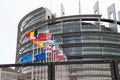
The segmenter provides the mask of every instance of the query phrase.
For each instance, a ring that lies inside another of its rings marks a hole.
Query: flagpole
[[[43,68],[41,69],[42,75],[41,73],[42,77],[42,80],[44,80],[44,66],[40,66]],[[43,62],[45,61],[40,61]],[[41,53],[42,53],[42,52],[41,51]]]
[[[32,69],[31,80],[35,79],[34,78],[34,66],[32,66]],[[32,59],[32,63],[34,63],[34,42],[33,44],[33,52]],[[33,38],[35,38],[35,32],[34,30],[34,34]],[[35,29],[36,28],[32,29],[35,30]]]
[[[46,57],[46,62],[48,62],[47,57],[48,57],[47,54],[47,50],[45,46],[46,51],[45,49]],[[43,74],[46,75],[48,73],[46,72]],[[47,24],[47,31],[48,29],[48,22]],[[46,36],[47,38],[47,34],[48,34],[47,32]],[[44,40],[47,41],[47,40],[48,39]],[[50,0],[50,1],[51,1],[52,0]]]
[[[39,66],[39,80],[41,80],[41,73],[42,69],[41,71],[41,66]],[[40,49],[40,54],[41,52],[41,47]],[[41,62],[41,61],[40,60],[40,62]]]
[[[52,54],[53,52],[53,63],[54,61],[55,53],[53,49]],[[53,41],[55,41],[54,36],[53,37]],[[56,45],[56,42],[55,43]]]
[[[37,72],[38,68],[36,65],[36,80],[39,80],[37,78],[38,74],[38,70]],[[37,55],[38,53],[38,45],[37,47]]]
[[[31,79],[32,80],[34,79],[34,75],[33,77],[34,73],[34,66],[32,66],[32,70]],[[32,59],[32,63],[34,63],[34,42],[33,44],[33,52]]]

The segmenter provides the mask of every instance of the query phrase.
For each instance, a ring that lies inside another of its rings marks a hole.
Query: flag
[[[45,41],[44,41],[46,46],[55,46],[56,45],[56,41],[54,40],[47,40]]]
[[[39,36],[44,34],[48,34],[49,32],[49,30],[42,32],[38,34]]]
[[[37,37],[37,39],[41,41],[45,41],[46,39],[46,34],[43,34]]]
[[[67,61],[67,58],[64,53],[62,49],[63,48],[58,47],[60,48],[56,51],[55,52],[55,56],[54,54],[55,61]]]
[[[40,41],[35,38],[33,39],[30,40],[30,41],[35,44],[39,47],[42,48],[44,48],[49,47],[47,46],[45,41]]]
[[[47,30],[43,32],[44,34],[51,33],[49,32],[51,31]]]
[[[57,61],[67,61],[67,57],[63,54],[63,55],[58,54],[54,54],[54,60]]]
[[[49,47],[45,48],[43,48],[43,52],[50,53],[52,52],[51,48]]]
[[[52,34],[50,33],[46,34],[42,34],[37,37],[38,40],[42,41],[51,40],[52,38]]]
[[[47,35],[46,40],[52,40],[52,34],[50,33],[48,34]]]
[[[34,36],[34,31],[30,32],[25,36],[28,38],[32,39]]]
[[[48,48],[50,46],[47,46],[45,41],[39,41],[42,43],[39,45],[37,45],[41,48]]]
[[[33,43],[34,43],[38,41],[36,38],[34,38],[29,40]]]
[[[57,43],[53,46],[53,50],[58,50],[59,46],[59,44]]]
[[[37,30],[33,31],[32,31],[27,34],[26,35],[27,38],[32,39],[36,37],[37,37]]]
[[[63,54],[63,55],[56,54],[55,56],[54,54],[54,60],[57,61],[67,61],[67,57]]]
[[[52,34],[51,36],[51,40],[54,40],[54,36]]]
[[[30,41],[35,44],[39,46],[39,45],[43,44],[43,41],[40,41],[35,38],[33,39],[30,40]]]
[[[59,47],[57,51],[56,49],[53,54],[47,54],[48,57],[53,57],[54,55],[54,60],[57,61],[67,61],[67,58],[62,49]]]
[[[20,63],[32,63],[32,52],[31,54],[24,55],[22,58],[21,56]]]
[[[65,56],[64,56],[59,55],[55,56],[55,61],[66,61],[67,60]]]
[[[63,50],[59,48],[59,49],[55,51],[55,54],[60,55],[64,55]]]
[[[45,60],[46,60],[46,54],[47,53],[44,52],[40,53],[36,55],[35,56],[35,62],[39,62]]]
[[[49,30],[47,30],[42,33],[43,34],[48,34],[49,32]]]

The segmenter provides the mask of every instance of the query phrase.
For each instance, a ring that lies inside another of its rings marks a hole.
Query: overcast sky
[[[60,5],[62,2],[65,8],[65,16],[72,15],[78,15],[79,13],[79,0],[4,0],[0,0],[0,37],[0,64],[4,64],[15,63],[16,49],[17,31],[17,27],[19,22],[23,16],[24,16],[31,11],[35,9],[44,6],[42,7],[46,7],[52,10],[53,13],[56,13],[57,16],[61,16],[60,15],[61,8]],[[120,0],[98,0],[98,2],[99,1],[100,10],[100,14],[104,15],[102,16],[106,18],[107,18],[107,7],[114,3],[116,4],[116,14],[120,9],[119,4],[120,6]],[[81,14],[92,14],[93,12],[93,7],[95,3],[97,0],[85,0],[80,0],[81,2]]]

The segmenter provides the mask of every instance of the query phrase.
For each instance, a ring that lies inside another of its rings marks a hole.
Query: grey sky
[[[19,22],[21,18],[31,11],[42,6],[47,8],[52,9],[52,12],[57,14],[57,16],[60,16],[60,5],[62,2],[65,8],[65,15],[78,15],[79,9],[79,3],[78,5],[79,0],[55,0],[51,0],[51,6],[50,4],[50,0],[0,0],[0,32],[0,64],[2,64],[15,63],[16,49],[17,32],[17,27]],[[119,3],[120,5],[120,0],[99,0],[97,1],[99,1],[100,10],[100,14],[104,15],[102,16],[106,18],[107,18],[107,7],[114,3],[116,4],[116,13],[120,10]],[[84,0],[80,0],[81,2],[81,13],[84,14],[92,14],[93,12],[93,7],[95,3],[97,0]]]

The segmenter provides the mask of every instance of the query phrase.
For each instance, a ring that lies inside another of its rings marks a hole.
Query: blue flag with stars
[[[46,58],[46,54],[47,53],[44,52],[40,53],[36,55],[35,56],[35,62],[39,62],[45,60]]]
[[[31,54],[24,55],[22,58],[21,56],[20,63],[32,63],[32,52]]]

